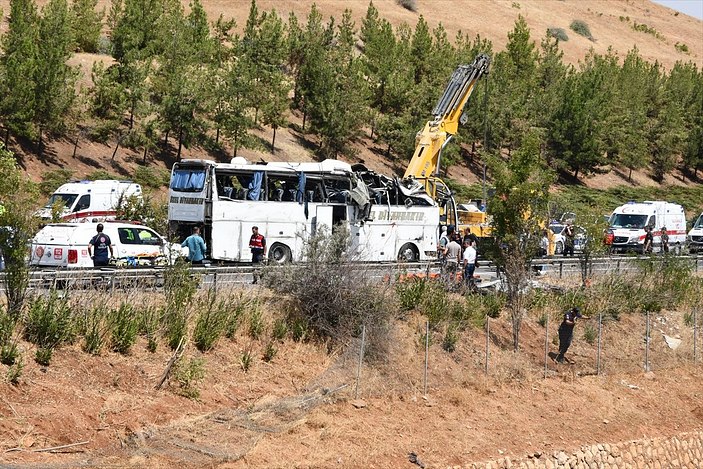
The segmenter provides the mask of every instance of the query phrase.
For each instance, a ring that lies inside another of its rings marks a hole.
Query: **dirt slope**
[[[205,358],[206,374],[199,402],[175,395],[176,383],[162,390],[154,389],[170,356],[163,342],[156,354],[147,353],[141,340],[127,357],[107,351],[97,358],[80,351],[80,344],[58,350],[50,367],[42,368],[31,360],[34,348],[23,342],[26,367],[19,386],[0,384],[0,462],[7,464],[36,464],[51,468],[67,467],[234,468],[345,467],[410,468],[406,454],[414,451],[430,467],[445,467],[505,456],[516,457],[536,452],[569,451],[583,444],[616,442],[703,429],[703,370],[692,362],[691,331],[683,326],[680,312],[665,311],[656,319],[652,334],[651,373],[642,372],[644,322],[641,316],[625,316],[620,322],[604,324],[603,375],[595,376],[596,346],[581,338],[586,324],[580,323],[569,356],[574,364],[558,366],[549,361],[547,379],[543,379],[544,329],[531,318],[523,323],[521,354],[509,351],[511,325],[505,318],[492,321],[489,377],[484,376],[485,335],[481,329],[471,328],[460,336],[456,352],[448,353],[441,349],[442,332],[435,333],[430,349],[427,398],[423,397],[423,318],[412,316],[396,322],[389,352],[379,363],[362,368],[358,402],[355,398],[357,349],[353,343],[346,349],[327,354],[323,346],[286,341],[278,343],[278,353],[271,364],[260,360],[267,340],[257,341],[241,333],[234,341],[222,339],[213,351],[203,355],[189,349],[186,355]],[[675,352],[664,347],[659,330],[669,333],[677,332],[684,344]],[[256,358],[249,372],[243,372],[238,360],[244,350],[251,350]],[[77,443],[57,454],[34,451]],[[556,336],[556,324],[550,325],[549,336]]]

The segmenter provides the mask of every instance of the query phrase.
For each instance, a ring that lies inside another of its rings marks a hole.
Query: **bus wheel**
[[[398,255],[398,260],[405,262],[413,262],[419,260],[419,253],[417,249],[414,244],[410,243],[405,243],[400,249]]]
[[[274,243],[271,247],[269,251],[269,260],[274,263],[281,264],[291,262],[292,258],[292,255],[289,247],[283,244],[279,243]]]

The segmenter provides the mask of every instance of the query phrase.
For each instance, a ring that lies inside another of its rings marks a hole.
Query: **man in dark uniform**
[[[643,254],[651,254],[653,249],[653,238],[652,227],[648,225],[649,226],[645,226],[645,231],[646,233],[644,238],[643,249]]]
[[[555,360],[559,363],[564,363],[564,356],[571,344],[573,336],[573,332],[576,320],[583,317],[578,307],[573,307],[566,312],[563,320],[559,328],[559,353]]]
[[[575,234],[573,225],[570,221],[566,226],[563,231],[564,239],[564,244],[563,255],[564,257],[569,256],[574,256],[574,246]]]
[[[109,264],[109,258],[114,257],[113,248],[109,236],[103,233],[103,224],[98,224],[96,228],[97,234],[89,241],[88,251],[89,255],[93,261],[95,267],[106,266]],[[108,249],[109,251],[109,257],[108,256]]]

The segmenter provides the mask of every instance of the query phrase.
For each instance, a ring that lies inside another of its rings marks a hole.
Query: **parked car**
[[[52,223],[43,227],[32,240],[31,249],[30,265],[41,267],[70,268],[92,268],[93,263],[88,253],[88,243],[97,232],[96,228],[99,223]],[[103,232],[111,238],[116,265],[154,265],[166,262],[169,256],[186,254],[188,249],[183,249],[177,244],[168,243],[163,237],[150,228],[143,225],[114,221],[105,221]]]

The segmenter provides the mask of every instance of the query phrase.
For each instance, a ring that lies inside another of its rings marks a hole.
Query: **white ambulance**
[[[37,267],[68,268],[93,268],[93,262],[88,253],[88,244],[97,233],[97,223],[87,222],[83,223],[51,223],[42,228],[32,240],[31,249],[30,265]],[[153,230],[143,225],[114,221],[105,221],[103,230],[110,238],[116,265],[135,266],[165,263],[169,256],[187,254],[187,248],[183,252],[179,245],[173,245],[167,242]]]
[[[703,214],[702,212],[694,223],[692,229],[689,231],[687,240],[690,253],[697,253],[703,251]]]
[[[131,196],[142,198],[142,189],[140,185],[130,181],[108,180],[87,180],[63,184],[54,192],[45,206],[36,214],[44,220],[50,220],[52,215],[52,205],[58,201],[63,202],[64,210],[60,217],[62,221],[70,221],[105,220],[115,217],[117,208],[121,200],[125,200]]]
[[[653,241],[654,250],[659,250],[661,246],[662,227],[666,228],[669,239],[670,250],[676,253],[680,252],[686,241],[686,221],[683,206],[663,201],[650,201],[638,202],[630,201],[614,210],[609,220],[609,227],[606,241],[611,247],[614,252],[636,251],[640,253],[644,251],[645,226],[652,227]]]

